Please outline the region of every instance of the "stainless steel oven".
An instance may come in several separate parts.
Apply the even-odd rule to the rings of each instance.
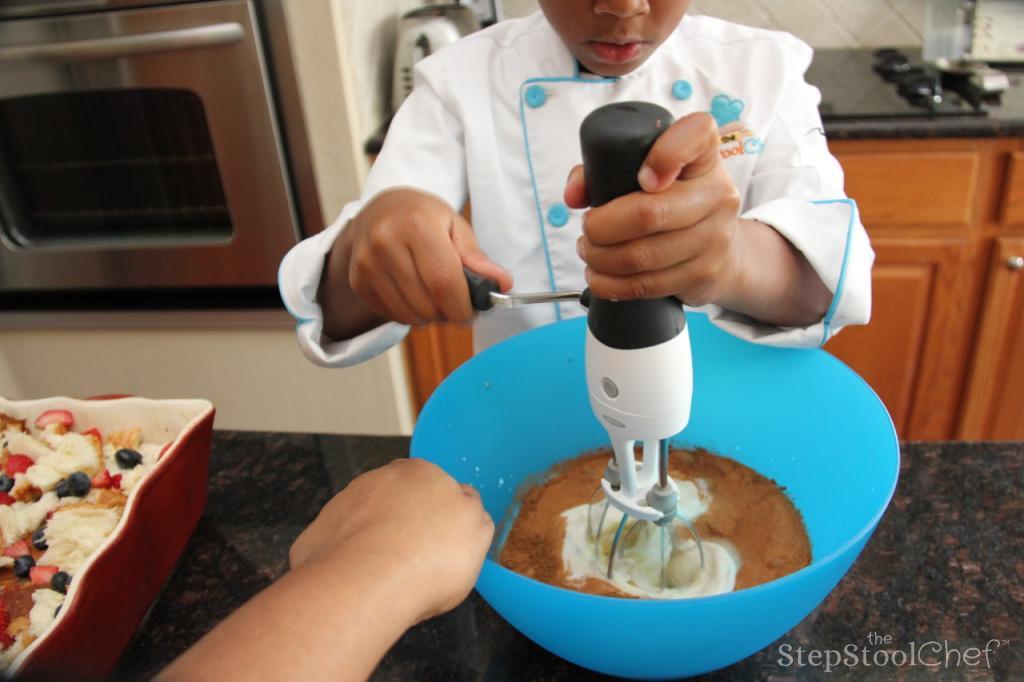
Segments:
[[[42,293],[212,291],[258,288],[272,292],[280,259],[300,236],[299,209],[294,198],[257,6],[245,0],[170,3],[157,0],[0,0],[0,297]]]

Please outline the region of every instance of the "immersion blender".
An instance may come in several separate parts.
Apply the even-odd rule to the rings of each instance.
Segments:
[[[607,501],[593,536],[599,538],[609,504],[623,513],[609,554],[608,575],[611,579],[617,549],[630,516],[635,519],[634,528],[646,520],[660,526],[662,538],[673,521],[682,520],[693,534],[704,561],[700,540],[690,522],[677,513],[678,488],[669,476],[668,441],[683,430],[689,421],[693,383],[689,336],[682,304],[674,297],[620,301],[597,298],[588,291],[532,294],[499,294],[495,283],[466,272],[475,309],[578,298],[588,309],[585,356],[587,386],[592,410],[609,435],[614,454],[590,505],[602,490]],[[592,207],[598,207],[630,193],[641,191],[637,175],[655,141],[673,122],[671,113],[656,105],[638,102],[608,104],[592,112],[583,122],[580,132],[587,196]],[[643,464],[636,462],[634,445],[643,442]],[[665,585],[665,565],[662,561],[662,581]]]
[[[678,488],[669,475],[669,439],[681,432],[689,421],[693,386],[691,352],[683,305],[676,297],[616,301],[590,296],[585,353],[586,375],[591,408],[610,436],[614,454],[600,483],[607,502],[623,513],[609,553],[608,578],[612,576],[616,553],[629,517],[635,518],[634,528],[645,520],[659,525],[662,538],[662,586],[665,587],[665,531],[677,518],[687,524],[703,555],[701,543],[692,525],[678,513]],[[587,196],[592,208],[641,190],[637,176],[656,139],[674,122],[670,113],[657,105],[633,102],[605,106],[593,112],[584,121],[580,131]],[[636,464],[634,445],[643,442],[643,465]],[[605,505],[594,536],[597,541],[608,509]]]

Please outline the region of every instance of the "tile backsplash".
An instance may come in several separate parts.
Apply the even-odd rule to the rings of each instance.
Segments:
[[[715,16],[739,23],[791,32],[815,47],[867,47],[901,45],[921,45],[926,0],[693,0],[690,12]],[[503,5],[507,16],[523,16],[537,9],[537,0],[504,0]]]
[[[791,32],[817,48],[922,45],[926,0],[694,0],[689,12],[706,14],[745,24]],[[422,0],[330,0],[340,13],[349,43],[346,49],[351,59],[356,86],[363,95],[358,98],[363,136],[368,137],[388,113],[394,42],[398,17],[408,9],[428,3]],[[537,0],[500,0],[507,18],[524,16],[537,10]]]
[[[817,48],[865,47],[921,45],[925,16],[926,0],[695,0],[690,10],[744,24],[790,32]]]

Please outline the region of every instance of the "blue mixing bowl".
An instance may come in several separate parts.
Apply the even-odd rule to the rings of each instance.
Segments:
[[[660,679],[694,675],[725,667],[764,648],[803,620],[826,596],[849,569],[877,525],[894,492],[899,470],[899,447],[892,421],[878,397],[860,377],[824,351],[771,348],[747,343],[718,330],[701,314],[688,314],[695,378],[691,420],[675,445],[700,446],[742,462],[784,486],[804,518],[812,544],[813,564],[779,580],[730,594],[682,600],[631,600],[594,596],[554,587],[514,573],[487,559],[476,587],[498,613],[531,640],[566,660],[595,671],[626,677]],[[412,455],[434,462],[458,480],[476,486],[489,513],[498,524],[513,505],[516,489],[558,462],[609,443],[589,406],[584,373],[584,317],[542,327],[508,340],[470,359],[439,387],[422,411],[412,441]]]

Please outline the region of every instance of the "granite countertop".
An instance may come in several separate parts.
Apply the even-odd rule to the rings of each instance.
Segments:
[[[920,111],[920,115],[909,118],[889,118],[880,116],[877,112],[891,112],[895,103],[903,104],[903,100],[896,94],[897,84],[885,82],[872,68],[876,60],[874,50],[856,49],[817,49],[805,79],[820,89],[822,96],[821,112],[826,135],[831,139],[973,138],[1016,137],[1024,136],[1024,64],[1002,65],[997,67],[1008,75],[1010,86],[996,101],[984,104],[987,115],[929,116],[926,110],[903,107],[908,111]],[[922,65],[919,49],[903,48],[913,65]],[[945,95],[948,100],[959,100],[959,96],[946,87]]]
[[[950,668],[840,667],[828,679],[891,679],[901,672],[905,679],[1021,679],[1024,675],[1024,467],[1024,443],[905,443],[899,485],[887,514],[853,569],[819,608],[787,635],[759,653],[705,679],[821,679],[823,668],[796,664],[797,646],[806,651],[842,650],[846,645],[906,651],[931,644],[961,650],[990,644],[989,669],[981,657],[973,668],[957,661],[957,653],[949,655]],[[138,679],[152,675],[287,569],[288,546],[332,495],[359,474],[408,453],[409,439],[219,432],[214,434],[208,507],[178,565],[112,679]],[[566,680],[601,679],[542,650],[505,623],[475,592],[459,609],[411,629],[384,659],[373,677],[378,680]],[[870,639],[892,637],[888,645]]]

